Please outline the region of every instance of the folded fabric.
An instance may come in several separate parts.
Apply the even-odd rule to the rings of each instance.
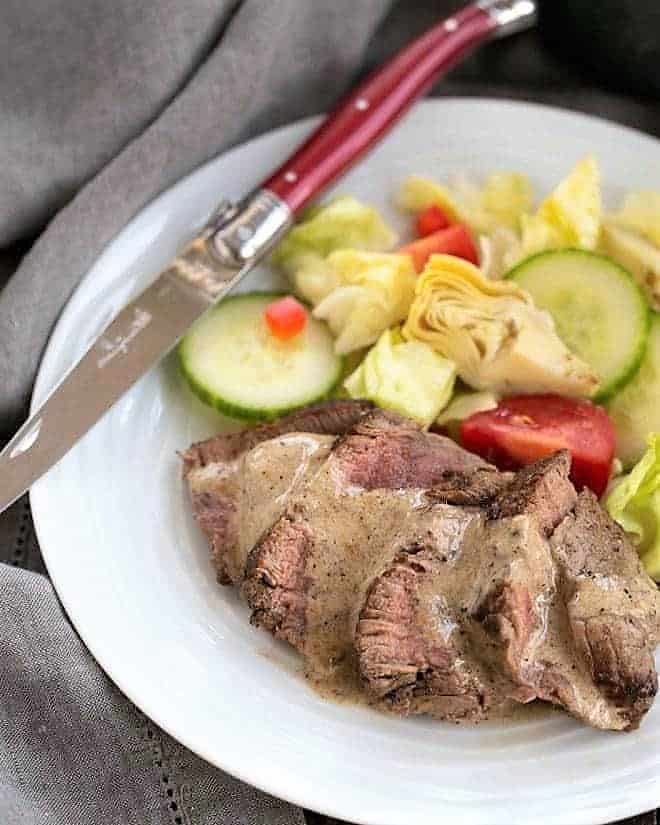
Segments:
[[[23,417],[40,355],[63,304],[104,246],[143,205],[179,178],[230,145],[272,127],[324,109],[348,86],[361,62],[364,49],[390,0],[338,0],[310,3],[299,0],[120,0],[116,2],[63,0],[9,0],[3,4],[0,55],[0,246],[27,235],[57,213],[0,294],[0,433],[8,435]],[[236,780],[199,759],[159,730],[123,697],[94,662],[68,622],[46,578],[0,564],[0,821],[5,825],[205,825],[300,825],[303,812]],[[0,518],[0,558],[15,565],[39,568],[41,563],[25,499]]]

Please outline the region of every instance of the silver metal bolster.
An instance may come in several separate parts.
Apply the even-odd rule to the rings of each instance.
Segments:
[[[477,4],[481,9],[489,13],[496,23],[498,28],[493,33],[494,37],[509,35],[529,28],[535,24],[537,17],[537,3],[533,0],[480,0]]]
[[[229,266],[241,266],[267,253],[293,224],[293,214],[287,205],[269,190],[261,189],[251,195],[225,220],[221,220],[210,240],[213,253],[220,263]]]

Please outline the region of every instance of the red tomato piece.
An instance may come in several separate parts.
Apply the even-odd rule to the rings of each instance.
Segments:
[[[445,254],[457,256],[478,265],[478,253],[469,229],[463,224],[457,223],[404,246],[399,250],[399,254],[406,254],[411,255],[416,271],[421,273],[430,256],[434,254]]]
[[[598,496],[602,495],[609,481],[615,447],[615,433],[612,423],[604,409],[587,401],[547,394],[532,396],[520,396],[503,399],[495,409],[474,414],[461,423],[460,433],[463,446],[490,461],[501,469],[515,469],[564,448],[568,449],[572,456],[571,478],[577,489],[588,487]]]
[[[292,296],[286,296],[268,305],[265,311],[265,319],[272,334],[281,340],[291,339],[302,332],[307,322],[307,309]]]
[[[438,205],[431,205],[418,214],[416,221],[416,230],[418,237],[422,238],[440,230],[447,228],[451,223],[446,213]]]

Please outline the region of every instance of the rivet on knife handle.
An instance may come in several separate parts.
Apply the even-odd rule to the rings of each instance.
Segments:
[[[450,17],[407,46],[349,96],[292,157],[259,188],[238,205],[223,202],[201,234],[189,243],[145,290],[120,311],[41,407],[30,417],[0,453],[0,513],[66,453],[145,372],[171,350],[193,322],[239,283],[249,270],[265,256],[293,223],[293,215],[371,147],[442,72],[450,68],[470,49],[495,34],[515,31],[532,23],[535,9],[533,0],[483,0]]]
[[[302,146],[262,186],[276,194],[296,213],[378,142],[381,137],[428,88],[443,73],[450,69],[475,46],[500,32],[507,33],[532,25],[535,7],[532,0],[500,0],[496,2],[486,0],[466,7],[426,32],[398,53],[347,96]]]

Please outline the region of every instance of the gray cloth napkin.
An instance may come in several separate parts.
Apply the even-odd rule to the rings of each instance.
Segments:
[[[306,0],[127,0],[78,2],[73,0],[4,0],[0,28],[0,247],[25,236],[52,219],[0,295],[0,430],[8,435],[24,413],[41,352],[64,302],[104,246],[145,203],[186,173],[229,146],[263,130],[327,108],[353,78],[369,39],[388,6],[388,0],[313,2]],[[67,621],[49,582],[42,576],[0,564],[0,822],[4,825],[175,825],[303,823],[303,812],[229,777],[191,754],[152,724],[124,698],[95,664]],[[0,517],[0,557],[17,566],[41,567],[26,501]]]
[[[116,0],[111,4],[101,0],[3,0],[0,28],[0,285],[16,270],[0,295],[0,437],[11,433],[25,413],[34,375],[50,330],[68,296],[104,246],[147,201],[190,170],[227,147],[268,128],[326,109],[361,68],[373,66],[410,38],[460,4],[460,0],[400,0],[374,38],[373,34],[391,0]],[[304,822],[302,812],[231,779],[182,748],[135,709],[104,676],[71,628],[46,577],[25,497],[0,520],[0,645],[0,825],[208,825]],[[538,34],[530,33],[483,49],[436,89],[438,94],[487,94],[544,101],[601,114],[660,135],[660,111],[654,102],[614,96],[577,68],[546,49]],[[18,268],[26,241],[51,221]]]

